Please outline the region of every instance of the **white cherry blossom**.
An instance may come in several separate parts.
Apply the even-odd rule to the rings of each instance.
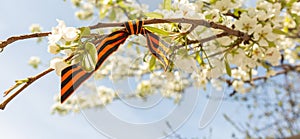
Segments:
[[[34,68],[37,68],[38,66],[41,62],[40,58],[36,56],[31,56],[28,62],[28,64]]]
[[[265,55],[266,55],[265,57],[265,61],[266,59],[269,63],[270,62],[271,65],[276,66],[280,64],[281,54],[277,48],[275,47],[271,47],[273,48],[268,48]]]
[[[48,44],[54,44],[59,42],[62,38],[65,41],[73,41],[78,38],[78,34],[81,32],[79,30],[73,27],[66,27],[65,22],[61,20],[58,20],[57,18],[58,25],[56,27],[52,28],[51,34],[48,37]]]
[[[77,29],[73,27],[67,27],[65,28],[64,28],[63,32],[63,36],[62,36],[64,40],[69,41],[73,41],[77,39],[79,35],[80,31]]]
[[[113,100],[117,95],[113,89],[105,87],[106,86],[100,86],[96,88],[98,96],[98,97],[101,101],[101,104],[105,105],[111,103]]]
[[[196,60],[191,57],[177,57],[175,61],[174,59],[174,63],[176,67],[188,73],[192,73],[192,72],[196,71],[197,67],[196,64]]]
[[[300,16],[300,2],[294,2],[292,6],[291,11],[292,13],[297,15]]]
[[[256,15],[257,17],[257,9],[252,7],[248,8],[247,9],[248,13],[247,11],[249,17],[254,18],[255,18]]]
[[[52,54],[55,54],[59,53],[60,49],[60,47],[56,44],[49,44],[48,47],[48,52]]]
[[[257,41],[260,46],[269,46],[268,41],[274,41],[276,39],[276,35],[271,31],[273,30],[270,24],[265,25],[263,26],[260,24],[256,26],[254,34],[254,40]]]
[[[245,71],[241,68],[237,68],[239,69],[232,69],[231,73],[232,71],[232,77],[235,79],[244,80],[248,80],[249,78],[249,77],[246,71]]]
[[[235,54],[231,54],[227,56],[227,58],[228,62],[237,66],[243,69],[247,69],[248,67],[250,68],[254,68],[257,64],[255,60],[255,59],[247,57],[245,51],[241,50],[243,49],[238,49]]]
[[[57,26],[52,28],[51,34],[48,36],[48,41],[49,39],[48,43],[51,44],[57,43],[62,37],[64,33],[64,31],[63,31],[66,27],[65,23],[64,22],[64,21],[57,19],[58,24]]]
[[[191,77],[194,81],[193,84],[195,87],[202,88],[203,88],[205,91],[208,80],[207,82],[207,72],[208,74],[207,70],[202,70],[204,71],[193,72],[191,76]]]
[[[256,13],[257,19],[260,21],[264,21],[270,18],[268,17],[266,11],[262,10],[258,10]]]
[[[291,49],[285,49],[284,51],[285,59],[287,59],[287,61],[291,64],[295,64],[296,62],[296,58],[297,60],[298,54],[294,52],[296,51],[292,51]]]
[[[249,17],[247,13],[245,12],[243,13],[242,13],[240,18],[238,19],[240,20],[235,21],[235,26],[237,30],[239,30],[247,32],[248,34],[252,34],[254,32],[257,25],[257,20],[258,19]]]
[[[232,84],[232,86],[237,92],[242,93],[242,94],[246,92],[246,88],[244,86],[244,82],[240,80],[234,80]]]
[[[222,12],[226,12],[224,13],[228,12],[228,10],[232,7],[232,3],[231,0],[223,0],[221,1],[217,1],[215,4],[215,8],[221,11]]]
[[[34,33],[38,32],[41,32],[42,31],[42,27],[38,24],[32,24],[29,28],[30,32]]]

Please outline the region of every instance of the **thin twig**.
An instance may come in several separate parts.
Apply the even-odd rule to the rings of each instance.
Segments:
[[[235,43],[233,43],[230,47],[226,49],[212,54],[207,57],[213,57],[224,53],[229,51],[233,49],[240,44],[243,40],[242,39],[238,39]]]
[[[4,110],[7,104],[13,99],[20,93],[30,85],[37,80],[42,77],[53,71],[55,69],[49,68],[48,69],[32,77],[28,77],[27,80],[21,88],[19,89],[13,94],[4,100],[0,105],[0,109]],[[74,55],[71,55],[64,60],[65,61],[67,61],[71,59]],[[9,92],[5,91],[7,94],[13,90],[11,88],[15,88],[17,87],[13,87],[17,85],[15,85],[9,89],[8,88]],[[18,84],[17,82],[16,84]]]
[[[185,34],[186,35],[192,32],[197,26],[198,25],[193,24],[191,24],[193,25],[189,28],[190,29],[185,32],[180,34]]]
[[[222,32],[222,33],[215,35],[209,36],[211,37],[204,38],[200,40],[193,40],[195,41],[192,40],[187,43],[202,43],[202,44],[209,41],[219,38],[221,38],[225,36],[228,36],[228,33],[226,32]]]
[[[277,68],[281,66],[283,69],[284,70],[277,71],[274,75],[270,76],[259,76],[255,77],[250,80],[246,80],[243,82],[248,83],[250,84],[253,85],[255,84],[253,83],[254,81],[265,80],[271,77],[274,77],[282,74],[286,74],[291,71],[293,71],[300,72],[300,64],[293,66],[285,64],[281,64],[283,65],[275,66]],[[219,78],[224,81],[228,84],[228,86],[232,85],[233,81],[231,80],[226,79],[222,78]],[[233,91],[230,95],[231,97],[235,95],[237,92],[238,91]],[[288,67],[290,68],[285,68]]]
[[[26,88],[34,82],[40,78],[53,71],[55,69],[50,68],[46,70],[35,76],[31,77],[29,77],[27,82],[19,89],[13,94],[4,100],[0,105],[0,109],[4,110],[7,104],[20,93]]]
[[[179,45],[175,47],[175,51],[177,49],[179,49],[185,46],[190,44],[194,44],[198,43],[203,44],[212,40],[223,37],[228,35],[228,33],[226,32],[222,32],[222,33],[215,35],[213,35],[209,37],[198,40],[188,40],[186,44],[184,45]],[[196,48],[191,48],[194,49]]]
[[[8,45],[16,41],[21,40],[33,38],[42,37],[48,36],[48,35],[52,33],[50,32],[41,32],[39,33],[35,33],[22,35],[9,37],[9,38],[4,41],[0,41],[0,49],[2,49],[6,47]]]
[[[17,83],[4,92],[3,97],[7,96],[9,93],[19,86],[23,84],[24,83]]]
[[[297,65],[293,66],[289,66],[292,68],[284,68],[283,70],[279,71],[278,71],[273,75],[269,77],[271,77],[277,76],[279,75],[288,73],[290,71],[295,71],[299,72],[300,70],[300,65]],[[260,76],[256,77],[251,79],[253,80],[247,80],[243,82],[249,83],[253,81],[262,80],[266,80],[268,77],[266,76]]]

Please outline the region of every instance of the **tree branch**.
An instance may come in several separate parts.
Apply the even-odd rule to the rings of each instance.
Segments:
[[[8,45],[16,41],[21,40],[32,38],[42,37],[49,36],[47,35],[51,34],[51,32],[43,32],[39,33],[35,33],[22,35],[9,37],[9,38],[4,41],[0,41],[0,49],[3,49]]]
[[[34,82],[40,78],[53,71],[55,69],[50,68],[46,70],[35,76],[26,78],[28,79],[28,80],[24,85],[13,94],[3,101],[0,105],[0,109],[4,110],[7,104],[15,97],[30,85]]]
[[[215,35],[209,36],[209,37],[198,40],[189,40],[183,45],[179,45],[174,48],[174,50],[180,49],[181,48],[187,45],[198,43],[202,44],[206,42],[208,42],[215,39],[223,37],[228,35],[228,33],[226,32],[222,32],[222,33]],[[192,49],[194,49],[193,47]]]
[[[285,64],[281,64],[283,65],[275,66],[277,68],[282,67],[283,69],[284,70],[277,71],[274,75],[270,76],[259,76],[255,77],[250,80],[243,81],[246,83],[250,83],[248,84],[254,85],[253,81],[254,83],[254,81],[265,80],[271,77],[273,77],[283,74],[285,74],[291,71],[300,72],[300,64],[294,66]],[[233,81],[232,80],[224,79],[220,79],[226,82],[229,86],[232,85]],[[230,94],[230,96],[234,96],[237,92],[238,91],[234,91],[234,92]]]
[[[239,40],[235,40],[237,41],[235,42],[228,47],[230,48],[225,49],[225,50],[214,53],[208,56],[209,57],[214,57],[214,56],[222,54],[233,49],[241,43],[242,43],[243,40],[241,39],[237,39]]]
[[[13,94],[4,100],[0,105],[0,109],[3,110],[5,109],[6,105],[20,93],[30,85],[37,80],[51,72],[55,70],[51,68],[48,68],[48,69],[32,77],[28,77],[24,83],[24,85]],[[17,81],[16,84],[10,88],[6,91],[5,92],[4,94],[6,95],[14,89],[20,85]],[[64,60],[65,61],[67,61],[71,59],[74,55],[71,55]]]
[[[292,65],[288,66],[291,68],[284,68],[283,70],[279,71],[278,71],[272,76],[271,77],[277,76],[278,75],[285,74],[291,71],[294,71],[299,72],[300,70],[300,63],[299,65],[291,66]],[[253,81],[261,80],[265,80],[269,77],[265,76],[259,76],[254,78],[251,80],[244,81],[247,83],[251,83]],[[285,63],[283,67],[287,65]]]
[[[237,30],[232,29],[224,25],[219,24],[212,22],[207,21],[202,19],[195,19],[177,18],[171,18],[167,19],[154,19],[144,20],[144,23],[145,25],[150,24],[171,23],[186,23],[198,26],[204,26],[210,28],[219,29],[224,31],[228,33],[228,35],[232,35],[234,36],[241,37],[244,41],[248,41],[251,39],[250,35],[247,34]],[[92,29],[102,28],[111,27],[123,27],[123,23],[98,23],[98,24],[91,26],[89,26],[91,30]]]
[[[224,25],[219,24],[212,22],[207,21],[202,19],[195,19],[177,18],[172,18],[168,19],[154,19],[144,20],[144,25],[151,24],[170,23],[185,23],[193,25],[192,28],[193,29],[197,27],[198,26],[204,26],[210,28],[218,29],[222,30],[230,35],[231,35],[242,38],[243,41],[248,41],[251,39],[250,35],[247,34],[237,30],[232,29]],[[39,37],[43,37],[47,36],[52,33],[50,32],[42,32],[38,33],[35,33],[17,36],[14,36],[10,37],[4,41],[0,41],[0,49],[3,49],[8,45],[16,41],[21,40]],[[121,22],[117,23],[99,23],[95,25],[89,26],[87,26],[91,29],[105,28],[112,27],[123,27],[124,23],[119,23]]]

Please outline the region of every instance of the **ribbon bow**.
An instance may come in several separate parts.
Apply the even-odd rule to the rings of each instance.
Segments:
[[[141,34],[145,37],[147,41],[147,45],[150,51],[163,65],[166,70],[170,60],[166,57],[169,50],[167,43],[161,40],[159,37],[143,27],[144,21],[140,20],[134,21],[129,21],[124,23],[124,28],[120,30],[113,32],[104,38],[96,47],[98,56],[97,62],[94,70],[90,72],[84,70],[77,64],[71,65],[62,70],[61,75],[61,104],[86,80],[97,70],[98,70],[106,59],[119,48],[120,45],[123,44],[130,35],[136,35]]]

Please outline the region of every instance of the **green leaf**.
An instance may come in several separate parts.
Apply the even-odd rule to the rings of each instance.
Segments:
[[[92,61],[90,55],[83,55],[83,59],[80,64],[81,64],[82,70],[83,68],[86,72],[90,72],[94,70],[95,69],[95,65],[92,65],[94,64],[90,62]]]
[[[195,58],[199,65],[203,65],[203,61],[201,57],[200,56],[200,55],[197,51],[196,56]]]
[[[95,45],[92,43],[88,42],[87,44],[86,42],[85,48],[85,52],[87,53],[84,53],[81,63],[82,68],[86,71],[89,72],[94,70],[95,68],[98,57],[97,56],[97,51]]]
[[[233,14],[238,17],[240,17],[240,14],[244,12],[248,12],[247,11],[243,9],[237,8],[238,9],[234,9]]]
[[[230,66],[227,60],[227,59],[224,60],[226,71],[226,72],[230,77],[232,75]]]
[[[152,55],[149,63],[149,70],[152,71],[155,69],[156,60],[155,56]]]
[[[90,56],[91,54],[91,56],[93,63],[97,63],[96,62],[98,58],[97,51],[95,45],[92,43],[88,42],[85,46],[85,48],[87,51]]]
[[[272,42],[268,41],[269,48],[270,47],[276,47],[276,46],[275,42]]]
[[[207,14],[206,16],[205,14],[205,19],[208,19],[209,20],[213,18],[213,15],[211,14]]]
[[[147,30],[151,30],[149,31],[159,34],[157,35],[168,36],[170,35],[170,33],[160,29],[154,27],[148,26],[144,26]]]
[[[156,12],[147,12],[149,13],[145,13],[144,15],[150,18],[162,18],[165,16],[163,14]]]
[[[171,10],[171,8],[172,0],[164,0],[163,3],[163,9],[170,10]]]
[[[297,27],[300,23],[300,16],[299,16],[295,14],[295,16],[293,16],[294,19],[297,25]]]
[[[82,27],[79,29],[81,33],[80,32],[80,36],[86,36],[90,35],[90,28],[88,27]]]
[[[210,0],[210,4],[215,4],[217,1],[218,0]]]
[[[65,46],[68,46],[72,43],[70,41],[66,41],[65,44]]]
[[[276,34],[285,35],[287,35],[287,33],[279,29],[273,29],[273,31],[272,32]]]
[[[17,80],[16,81],[15,80],[16,84],[21,84],[26,83],[30,80],[27,78],[23,79]]]
[[[285,32],[289,32],[289,27],[285,26],[284,26],[282,30]]]

